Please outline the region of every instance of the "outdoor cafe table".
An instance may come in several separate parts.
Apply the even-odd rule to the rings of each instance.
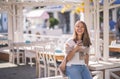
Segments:
[[[117,60],[112,61],[114,60],[103,61],[93,62],[90,61],[90,65],[89,66],[90,70],[97,71],[103,71],[104,75],[103,73],[104,77],[103,79],[110,79],[110,74],[109,76],[110,72],[108,71],[109,69],[120,68],[120,59],[115,59]]]

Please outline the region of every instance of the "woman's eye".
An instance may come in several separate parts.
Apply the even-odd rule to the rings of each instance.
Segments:
[[[82,27],[80,28],[85,28],[83,27]]]
[[[79,28],[83,28],[85,27],[79,26],[76,27]]]

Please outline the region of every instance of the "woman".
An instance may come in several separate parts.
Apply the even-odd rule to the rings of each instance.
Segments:
[[[66,77],[67,75],[69,78],[70,79],[92,79],[92,77],[89,70],[87,66],[88,66],[89,56],[89,48],[91,44],[90,39],[88,33],[86,24],[82,21],[77,21],[75,24],[74,30],[73,37],[67,40],[65,44],[65,51],[66,55],[65,59],[64,64],[62,64],[60,65],[60,69],[64,71],[65,70]],[[66,67],[65,65],[66,62]]]

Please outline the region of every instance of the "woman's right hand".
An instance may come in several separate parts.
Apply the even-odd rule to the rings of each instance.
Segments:
[[[74,50],[77,52],[81,50],[81,45],[75,45]]]

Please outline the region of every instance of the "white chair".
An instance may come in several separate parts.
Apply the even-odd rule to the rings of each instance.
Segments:
[[[116,44],[116,40],[112,40],[114,41],[111,41],[111,46],[117,45]]]
[[[38,47],[35,47],[36,51],[36,55],[37,57],[36,61],[40,62],[38,63],[39,65],[39,71],[40,73],[38,74],[40,78],[42,76],[41,73],[41,70],[43,67],[44,71],[44,77],[47,77],[47,65],[46,61],[45,57],[46,59],[45,55],[44,46],[43,47],[42,46]]]
[[[52,76],[56,76],[58,75],[58,70],[59,72],[58,67],[55,56],[55,44],[49,44],[45,47],[46,57],[47,64],[48,70],[48,77],[50,77],[52,75],[50,74],[52,70],[53,71],[56,73]]]
[[[24,61],[24,51],[25,50],[14,47],[14,43],[11,41],[9,41],[9,47],[10,55],[9,53],[10,57],[9,55],[9,61],[10,63],[14,63],[15,65],[15,58],[17,60],[17,64],[20,64],[20,59],[22,59],[22,64]]]
[[[29,63],[28,64],[32,65],[30,66],[33,67],[31,66],[35,63],[33,63],[33,59],[35,59],[36,55],[35,51],[32,51],[35,49],[32,49],[32,46],[26,46],[24,47],[25,53],[25,64],[27,64],[27,59],[28,57],[29,59]]]

